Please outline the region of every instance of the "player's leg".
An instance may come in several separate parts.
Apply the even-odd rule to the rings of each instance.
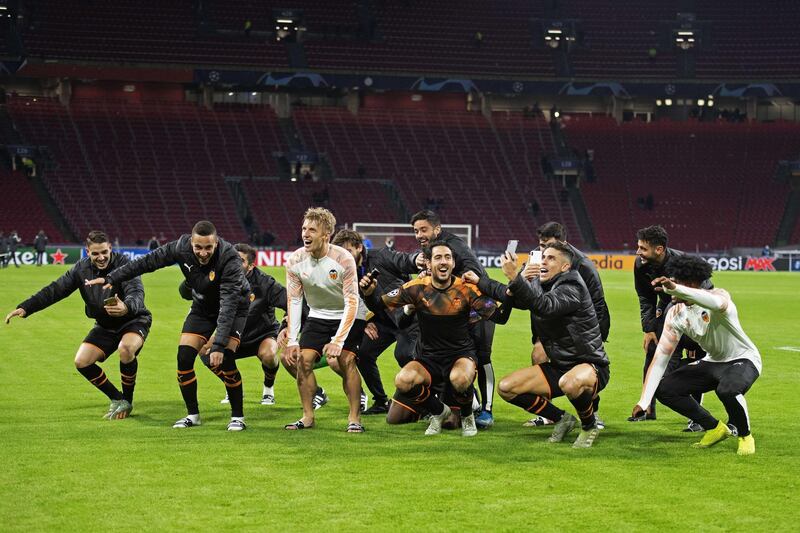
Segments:
[[[561,395],[561,391],[557,387],[557,380],[561,374],[556,372],[548,362],[543,364],[527,367],[517,370],[502,378],[499,383],[498,390],[499,395],[506,401],[527,411],[544,417],[555,422],[560,421],[565,413],[549,401],[553,396],[553,386],[545,372],[554,371],[554,375],[556,396]]]
[[[392,329],[378,322],[374,322],[378,335],[377,339],[372,339],[365,333],[358,351],[357,367],[368,389],[373,397],[373,405],[363,413],[369,415],[386,413],[388,409],[388,398],[384,389],[377,363],[378,357],[396,340]]]
[[[359,432],[363,431],[363,426],[361,426],[361,396],[362,392],[361,381],[361,377],[358,371],[356,361],[357,355],[348,350],[343,349],[339,357],[335,358],[328,357],[328,362],[331,369],[342,377],[343,388],[349,403],[348,428],[348,432]]]
[[[701,425],[706,432],[702,439],[695,446],[703,448],[710,446],[730,436],[730,431],[725,424],[716,419],[711,413],[698,403],[692,394],[699,392],[707,392],[715,389],[719,381],[719,370],[724,368],[717,363],[710,363],[703,361],[698,361],[689,365],[684,366],[667,375],[662,379],[656,392],[656,396],[659,401],[671,409]]]
[[[323,388],[317,385],[313,398],[312,403],[315,410],[319,409],[328,403],[329,399]],[[289,364],[286,359],[283,353],[280,356],[281,363],[284,368],[292,377],[297,382],[297,370],[296,366]],[[318,362],[313,367],[315,370],[322,367],[327,366],[327,360],[321,357]]]
[[[320,357],[320,353],[312,349],[304,348],[300,350],[300,356],[296,366],[294,367],[303,413],[302,418],[297,422],[301,422],[303,428],[311,428],[314,424],[314,414],[313,397],[317,390],[317,384],[313,369]],[[286,429],[300,429],[296,423],[285,426]]]
[[[118,405],[123,399],[123,395],[110,381],[101,367],[97,363],[105,360],[106,356],[105,352],[99,347],[88,342],[84,341],[79,347],[76,353],[74,361],[77,370],[88,381],[107,396],[111,402],[110,410],[103,418],[108,418],[116,409]]]
[[[177,421],[172,427],[177,428],[185,428],[200,425],[199,408],[197,396],[197,379],[194,367],[194,363],[199,351],[208,341],[208,337],[197,333],[183,332],[180,338],[177,355],[177,375],[181,393],[187,410],[187,416]]]
[[[607,384],[609,376],[609,370],[607,366],[599,367],[586,363],[577,365],[564,374],[559,381],[559,386],[563,391],[577,411],[581,424],[581,432],[572,447],[579,448],[588,448],[592,446],[599,433],[599,429],[594,411],[594,400],[597,395]]]
[[[141,334],[137,332],[129,331],[123,334],[117,348],[123,397],[126,401],[126,405],[120,406],[112,417],[116,419],[123,419],[130,415],[133,407],[133,398],[138,368],[138,362],[137,355],[143,346],[146,333]]]
[[[461,414],[462,436],[474,436],[477,432],[475,416],[472,410],[472,400],[475,393],[473,384],[475,380],[478,369],[477,365],[474,359],[467,357],[463,357],[456,360],[451,369],[449,375],[449,381],[452,392],[452,396]]]
[[[261,405],[275,405],[275,400],[274,385],[277,373],[280,367],[280,363],[277,355],[278,349],[278,345],[276,339],[272,337],[267,337],[259,344],[257,356],[261,362],[264,377]]]
[[[247,428],[244,422],[243,405],[243,393],[242,378],[236,363],[236,353],[239,343],[239,339],[231,337],[223,353],[223,360],[220,366],[222,371],[224,381],[231,408],[231,419],[227,427],[228,431],[240,431]],[[246,316],[242,316],[241,319],[241,327],[234,325],[234,331],[242,331]],[[237,317],[238,321],[241,317]]]
[[[395,377],[395,384],[398,391],[409,399],[414,409],[418,412],[423,410],[431,414],[431,420],[425,434],[432,435],[440,433],[442,422],[450,416],[451,412],[450,408],[434,395],[431,389],[439,380],[439,369],[430,361],[415,360],[405,365]],[[437,373],[437,381],[433,380],[432,372]]]
[[[721,370],[718,384],[715,391],[726,410],[730,421],[737,427],[739,440],[738,455],[750,455],[755,453],[755,444],[751,434],[749,414],[745,395],[759,376],[758,371],[751,361],[744,359],[724,364],[727,368]]]
[[[470,328],[475,343],[478,366],[478,386],[481,398],[481,411],[476,420],[478,428],[487,428],[492,426],[494,422],[492,413],[495,384],[495,377],[491,357],[495,323],[490,321],[479,321]]]
[[[396,341],[394,353],[395,358],[400,368],[401,368],[413,360],[417,354],[418,340],[420,332],[418,324],[419,323],[415,322],[405,329],[397,329],[394,334]]]

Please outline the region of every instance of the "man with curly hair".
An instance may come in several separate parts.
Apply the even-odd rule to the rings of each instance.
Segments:
[[[654,289],[672,296],[677,301],[667,312],[664,327],[652,362],[648,369],[640,400],[633,409],[632,417],[641,416],[649,405],[654,395],[665,405],[700,424],[706,432],[702,439],[692,446],[696,448],[708,448],[729,437],[732,433],[727,425],[713,416],[692,395],[714,390],[724,406],[731,421],[738,430],[738,455],[751,455],[755,453],[754,439],[750,432],[750,421],[744,396],[761,373],[762,366],[760,353],[740,325],[737,309],[728,292],[722,289],[703,290],[700,285],[712,275],[712,267],[700,257],[682,256],[672,260],[667,270],[668,277],[662,276],[651,281]],[[682,367],[662,378],[682,334],[696,341],[706,353],[705,357]]]

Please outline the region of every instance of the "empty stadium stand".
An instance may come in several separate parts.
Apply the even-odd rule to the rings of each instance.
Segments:
[[[92,229],[103,228],[113,237],[130,242],[164,232],[169,239],[187,231],[198,219],[209,218],[216,224],[221,235],[234,241],[246,237],[223,176],[274,175],[276,171],[272,151],[283,149],[275,115],[268,107],[245,108],[233,106],[211,111],[189,103],[152,103],[139,104],[98,100],[75,100],[69,109],[50,99],[12,98],[9,103],[11,113],[25,138],[36,144],[48,146],[54,155],[56,168],[43,176],[48,189],[76,233],[81,236]]]
[[[794,123],[715,123],[658,121],[654,123],[630,122],[619,125],[610,118],[573,118],[565,121],[564,133],[572,147],[594,150],[595,182],[582,184],[583,193],[601,247],[609,249],[635,248],[635,233],[638,228],[657,223],[669,230],[671,246],[691,251],[715,251],[737,246],[762,246],[773,241],[785,204],[789,185],[776,182],[773,178],[778,160],[795,155],[800,138],[800,126]],[[652,193],[655,203],[653,210],[642,209],[637,201]]]
[[[410,212],[425,208],[430,198],[442,200],[439,211],[445,223],[466,223],[480,225],[478,243],[488,246],[503,246],[508,238],[517,238],[526,245],[536,242],[535,229],[538,223],[551,219],[566,220],[569,227],[575,229],[574,216],[568,206],[556,200],[556,185],[542,179],[539,163],[541,155],[553,150],[549,129],[542,119],[523,119],[518,114],[491,122],[479,113],[462,111],[432,112],[380,109],[361,109],[357,116],[344,108],[298,108],[293,116],[306,144],[319,152],[326,152],[339,177],[353,177],[360,164],[369,177],[393,180],[397,183],[405,206]],[[538,200],[541,212],[538,218],[530,213],[529,202]],[[580,235],[574,230],[574,242],[580,244]]]
[[[2,194],[0,194],[0,228],[7,236],[12,230],[17,230],[18,234],[25,244],[31,244],[39,230],[43,229],[47,235],[50,243],[64,243],[64,238],[43,208],[42,204],[28,178],[23,172],[19,171],[14,172],[5,170],[0,167],[0,183],[2,183]]]

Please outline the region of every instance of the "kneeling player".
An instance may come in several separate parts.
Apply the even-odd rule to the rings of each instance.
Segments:
[[[83,258],[58,279],[31,297],[6,316],[6,324],[15,316],[25,317],[44,309],[79,290],[84,301],[86,315],[96,320],[95,325],[81,344],[75,357],[75,366],[81,374],[112,401],[104,419],[124,419],[131,413],[138,365],[137,356],[142,347],[151,326],[152,318],[144,303],[144,289],[139,277],[118,283],[108,288],[84,287],[85,280],[101,276],[129,262],[126,256],[113,252],[108,236],[100,231],[91,231],[86,240],[87,257]],[[119,352],[122,393],[115,387],[96,363],[105,361],[115,350]]]
[[[760,353],[741,327],[736,306],[727,292],[721,289],[708,290],[700,288],[703,282],[711,277],[712,267],[700,257],[683,256],[673,259],[667,268],[668,278],[662,276],[651,281],[655,288],[672,296],[676,303],[667,313],[664,328],[652,362],[647,372],[641,398],[633,410],[632,416],[641,415],[650,403],[654,395],[666,406],[700,424],[706,433],[694,447],[707,448],[731,436],[731,429],[700,405],[693,395],[714,390],[726,409],[730,421],[738,430],[738,455],[750,455],[755,453],[754,439],[751,434],[745,395],[760,374],[762,366]],[[696,341],[707,354],[704,358],[681,367],[661,379],[682,334]]]
[[[432,415],[425,435],[435,435],[441,432],[443,422],[450,417],[452,410],[448,402],[461,413],[462,436],[475,436],[477,432],[472,406],[474,391],[473,385],[477,372],[477,362],[474,343],[469,330],[470,323],[478,319],[492,317],[497,309],[495,302],[482,294],[475,286],[453,276],[454,261],[452,250],[443,241],[435,241],[423,252],[432,275],[416,279],[380,297],[373,293],[377,283],[368,275],[360,283],[368,305],[376,312],[385,307],[392,308],[412,306],[418,317],[420,332],[420,354],[402,368],[395,380],[398,392],[412,404],[408,409],[416,411],[424,409]],[[431,393],[431,389],[443,383],[445,387],[442,399]]]

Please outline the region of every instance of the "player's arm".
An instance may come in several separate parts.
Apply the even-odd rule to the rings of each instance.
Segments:
[[[728,306],[728,299],[720,294],[703,289],[697,289],[678,284],[665,277],[661,277],[656,279],[652,282],[656,289],[677,297],[691,304],[695,304],[712,311],[724,312]]]
[[[669,311],[665,320],[665,324],[652,361],[647,371],[640,399],[633,410],[633,417],[641,415],[649,406],[668,365],[671,356],[677,347],[682,334],[673,325],[674,318],[677,313],[677,307],[673,306]]]
[[[287,285],[287,312],[286,317],[288,333],[287,347],[299,346],[299,339],[302,320],[303,302],[303,288],[301,280],[298,274],[294,272],[291,264],[286,267]]]
[[[181,241],[172,241],[141,257],[115,269],[104,278],[88,281],[86,285],[101,284],[108,286],[118,285],[123,282],[142,275],[176,263],[180,260],[180,256],[178,252],[178,243]]]
[[[374,266],[380,271],[398,279],[402,279],[411,274],[416,274],[419,270],[415,262],[415,259],[418,253],[411,254],[397,251],[386,248],[383,248],[373,254],[370,250],[370,261],[372,262],[374,257]]]
[[[229,343],[237,310],[243,294],[245,279],[237,255],[235,259],[231,258],[223,265],[220,283],[220,306],[216,330],[214,337],[214,342],[211,349],[211,354],[223,352]],[[244,332],[238,332],[239,337]]]
[[[17,308],[6,316],[6,323],[9,323],[10,319],[16,316],[25,317],[42,310],[65,298],[77,290],[83,281],[78,274],[76,265],[71,268],[64,274],[17,306]]]
[[[359,301],[359,288],[355,261],[351,255],[348,253],[343,256],[342,261],[343,265],[342,282],[342,287],[344,302],[343,316],[336,333],[332,339],[330,344],[342,348],[357,316]],[[336,356],[338,354],[325,351],[329,355]]]
[[[137,315],[145,307],[144,300],[145,296],[143,284],[140,277],[135,277],[121,283],[121,291],[124,297],[122,301],[127,309],[127,313],[132,316]]]
[[[193,299],[193,291],[189,286],[185,278],[180,284],[178,288],[179,293],[182,299],[190,301],[194,300]]]
[[[546,317],[564,316],[580,308],[581,303],[581,292],[580,287],[572,283],[564,283],[545,293],[542,289],[538,279],[531,283],[524,279],[521,274],[509,285],[509,289],[523,305],[529,304],[528,308],[537,314]]]
[[[634,276],[635,288],[639,301],[642,330],[645,333],[655,332],[657,328],[656,321],[656,309],[658,301],[658,296],[646,275],[642,272],[641,268],[634,268]]]

